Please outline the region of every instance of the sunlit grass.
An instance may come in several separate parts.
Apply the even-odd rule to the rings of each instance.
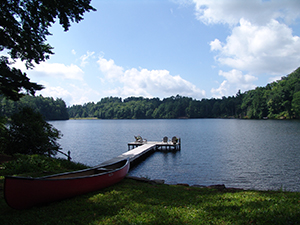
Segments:
[[[140,182],[126,178],[118,184],[102,190],[40,207],[36,207],[31,209],[20,211],[8,208],[2,196],[0,200],[0,218],[1,224],[300,224],[300,193],[287,192],[281,191],[262,191],[224,190],[220,191],[215,189],[187,187],[174,185],[156,185]]]

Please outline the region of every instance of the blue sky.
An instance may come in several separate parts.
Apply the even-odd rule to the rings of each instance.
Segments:
[[[197,99],[227,96],[235,95],[239,89],[243,92],[266,84],[290,73],[300,66],[300,31],[299,27],[300,1],[296,0],[271,0],[267,1],[255,0],[169,0],[93,0],[91,4],[98,11],[86,13],[82,22],[72,24],[68,32],[64,32],[59,24],[54,24],[49,31],[54,35],[48,37],[48,41],[54,48],[55,54],[51,56],[49,60],[38,65],[27,73],[31,81],[44,85],[45,89],[36,94],[61,98],[69,105],[96,102],[104,97],[113,96],[125,98],[130,96],[157,97],[162,98],[178,95],[186,96]],[[19,67],[23,66],[18,61]]]

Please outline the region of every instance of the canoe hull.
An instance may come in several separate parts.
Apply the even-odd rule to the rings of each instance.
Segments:
[[[121,181],[126,175],[129,169],[129,159],[121,163],[121,167],[108,172],[87,176],[58,179],[51,176],[47,177],[37,178],[13,177],[5,177],[4,192],[5,200],[10,207],[17,209],[25,209],[34,206],[56,201],[91,192],[110,186]],[[76,172],[72,173],[76,175]]]

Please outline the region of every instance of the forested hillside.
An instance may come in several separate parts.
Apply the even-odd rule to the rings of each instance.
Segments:
[[[35,96],[37,97],[27,95],[23,97],[18,101],[7,100],[7,99],[1,96],[0,97],[0,103],[1,101],[0,110],[0,116],[10,117],[13,114],[19,111],[19,109],[25,106],[28,106],[39,112],[44,116],[45,120],[65,120],[69,119],[69,114],[68,116],[67,108],[65,102],[61,99],[57,98],[55,101],[52,97]]]
[[[242,94],[236,94],[238,96],[219,99],[202,99],[201,101],[192,99],[193,98],[178,96],[180,95],[174,96],[161,100],[157,98],[130,97],[123,100],[121,98],[113,97],[107,97],[102,99],[97,103],[89,103],[82,105],[76,105],[68,108],[69,114],[71,118],[94,117],[101,119],[147,119],[170,118],[211,118],[222,117],[237,116],[241,114],[240,105],[242,104],[241,100]]]
[[[254,90],[247,91],[243,95],[243,100],[241,105],[241,109],[245,115],[249,118],[261,118],[265,117],[274,118],[300,118],[300,68],[289,75],[283,78],[279,81],[268,84],[266,87],[258,87]]]
[[[300,119],[300,67],[296,71],[278,81],[269,84],[265,87],[257,87],[256,89],[248,91],[244,93],[239,92],[234,96],[224,97],[221,99],[208,99],[196,100],[188,97],[174,96],[161,100],[157,98],[130,97],[123,100],[117,97],[107,97],[102,99],[96,103],[91,102],[83,105],[75,105],[68,108],[69,116],[72,118],[96,117],[100,119],[141,119],[164,118],[243,118],[260,119],[265,118],[278,119],[282,118],[291,119]]]
[[[123,100],[118,97],[107,97],[103,98],[97,103],[91,102],[81,105],[76,105],[66,108],[65,102],[61,99],[56,99],[40,96],[35,97],[29,96],[22,97],[20,101],[16,102],[0,97],[1,103],[1,111],[0,115],[10,117],[11,114],[17,111],[20,106],[29,106],[42,113],[46,120],[56,120],[72,118],[79,118],[96,117],[100,119],[144,119],[173,118],[241,118],[260,119],[264,118],[277,119],[300,119],[300,67],[297,70],[278,81],[271,83],[264,87],[257,87],[256,89],[247,91],[243,93],[239,92],[234,96],[223,97],[222,99],[217,99],[213,98],[209,99],[196,100],[189,97],[178,96],[172,96],[161,100],[157,98],[130,97]]]

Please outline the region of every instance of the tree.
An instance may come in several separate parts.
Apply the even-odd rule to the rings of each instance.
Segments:
[[[1,116],[0,117],[0,153],[2,153],[3,152],[5,147],[6,147],[6,143],[7,133],[8,133],[7,131],[7,127],[5,126],[6,122],[6,118]]]
[[[297,119],[300,118],[300,91],[296,92],[293,96],[292,105],[292,109],[294,112],[295,119],[296,117]]]
[[[24,107],[23,109],[11,116],[11,120],[7,129],[5,144],[3,148],[4,153],[12,155],[16,153],[27,154],[42,154],[51,156],[55,155],[60,148],[60,146],[56,141],[61,138],[61,133],[55,128],[44,120],[42,115],[38,112],[34,112],[34,110],[28,107]]]
[[[34,63],[38,64],[43,61],[49,58],[52,53],[53,47],[46,43],[46,37],[51,34],[48,30],[50,26],[54,23],[57,17],[65,32],[70,28],[70,22],[78,22],[82,20],[84,12],[96,11],[90,4],[91,0],[4,0],[0,1],[0,51],[2,55],[0,57],[0,93],[13,100],[19,100],[23,95],[23,91],[33,95],[38,90],[44,89],[42,85],[31,82],[26,73],[24,73],[19,69],[10,66],[18,59],[25,63],[27,69],[34,67]]]
[[[65,120],[69,119],[69,114],[68,116],[67,108],[65,103],[62,99],[58,98],[56,100],[51,97],[44,97],[41,95],[37,96],[33,96],[27,95],[23,97],[18,101],[7,100],[7,98],[0,96],[0,116],[4,116],[5,117],[10,118],[12,114],[18,112],[19,108],[26,107],[24,106],[29,107],[41,113],[42,114],[44,119],[48,121],[49,120]],[[1,124],[1,119],[0,122]]]

